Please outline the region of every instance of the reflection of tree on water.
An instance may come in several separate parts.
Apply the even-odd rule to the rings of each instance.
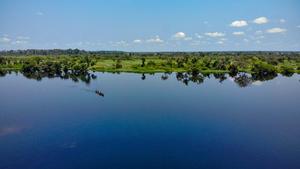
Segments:
[[[252,80],[257,81],[266,81],[271,80],[277,77],[277,73],[253,73],[252,75],[251,73],[252,79]]]
[[[86,71],[52,71],[48,72],[39,70],[33,70],[29,71],[20,71],[24,76],[29,79],[34,79],[38,81],[42,80],[44,78],[53,78],[70,79],[75,82],[81,81],[87,83],[85,84],[90,84],[92,80],[96,79],[98,77],[94,74],[90,73]],[[183,73],[183,72],[176,73],[176,77],[177,81],[181,82],[185,85],[189,85],[190,83],[201,84],[204,82],[205,78],[210,78],[211,75],[221,83],[228,79],[228,76],[232,76],[232,74],[218,73],[211,74],[207,73],[200,73],[196,71],[191,72],[187,72]],[[240,87],[247,87],[253,84],[254,82],[261,81],[261,82],[271,80],[277,77],[279,74],[272,72],[257,72],[252,74],[244,73],[240,73],[236,74],[233,78],[235,83]],[[6,76],[6,74],[10,74],[13,72],[18,73],[18,71],[14,71],[4,70],[0,69],[0,77]],[[169,80],[171,73],[165,73],[161,75],[161,80]],[[146,74],[142,74],[141,79],[144,80],[146,79]],[[294,74],[287,73],[282,76],[291,76]]]
[[[252,84],[253,81],[251,77],[244,73],[242,73],[238,74],[234,79],[234,82],[240,87],[246,87]]]
[[[0,69],[0,77],[4,77],[7,73],[7,71]]]
[[[195,83],[200,84],[204,82],[204,76],[201,74],[197,72],[192,72],[189,78],[189,80]]]
[[[215,78],[215,79],[219,79],[220,84],[221,83],[227,79],[226,74],[224,73],[217,73],[213,74]]]
[[[169,75],[173,74],[170,72],[166,73],[165,73],[161,76],[161,80],[165,80],[169,79]]]
[[[146,80],[146,74],[144,73],[142,73],[141,80]],[[155,75],[155,73],[147,73],[147,75]]]
[[[277,78],[277,74],[275,68],[270,66],[271,65],[265,64],[255,64],[253,68],[252,67],[252,71],[255,73],[252,73],[252,79],[256,81],[258,80],[261,81],[271,80],[275,78],[276,76]]]
[[[146,76],[143,72],[141,79],[141,80],[145,80],[146,78]]]
[[[176,76],[177,80],[182,82],[186,85],[190,84],[188,83],[191,82],[195,83],[200,84],[204,82],[204,78],[203,74],[196,72],[190,72],[186,73],[177,73]]]
[[[277,77],[277,73],[254,73],[250,75],[246,73],[239,73],[235,78],[234,76],[234,80],[238,85],[240,87],[246,87],[251,85],[255,82],[258,81],[262,81],[260,82],[271,80]]]
[[[74,81],[74,82],[78,82],[81,81],[87,83],[85,84],[90,84],[91,80],[93,80],[97,78],[98,77],[94,74],[90,73],[86,71],[79,72],[77,71],[50,71],[48,72],[44,70],[33,69],[29,71],[22,70],[21,72],[26,78],[35,80],[40,81],[44,78],[53,78],[70,79]],[[0,77],[3,77],[7,75],[5,74],[11,74],[12,71],[0,69]],[[18,71],[13,71],[16,73],[18,73]]]
[[[4,77],[8,74],[9,74],[13,73],[18,74],[18,71],[6,70],[4,70],[0,69],[0,77]]]
[[[39,81],[46,77],[51,78],[72,79],[75,82],[82,81],[88,84],[92,81],[91,80],[96,78],[96,76],[88,72],[88,66],[91,64],[88,61],[76,64],[71,64],[67,62],[60,62],[46,61],[41,63],[39,59],[37,57],[36,60],[31,60],[27,61],[23,64],[20,72],[26,77],[30,79],[34,79]]]
[[[273,73],[255,74],[239,73],[234,76],[233,77],[235,83],[240,87],[247,87],[251,85],[252,85],[253,82],[258,81],[266,81],[271,80],[277,77],[277,73]],[[177,80],[182,82],[186,85],[188,85],[190,81],[191,82],[195,83],[200,84],[204,82],[205,78],[210,78],[210,74],[205,74],[197,73],[193,72],[195,73],[177,73],[176,76]],[[214,76],[214,78],[219,80],[220,84],[221,83],[227,79],[227,76],[225,73],[216,73],[212,75]],[[234,75],[232,74],[227,74],[230,76]]]
[[[161,76],[161,80],[167,80],[169,78],[168,74],[164,74]]]
[[[85,84],[90,84],[91,80],[98,78],[96,77],[97,76],[88,72],[77,73],[71,72],[65,72],[61,73],[57,72],[56,73],[40,72],[22,72],[22,73],[26,78],[30,79],[34,79],[38,81],[40,81],[44,78],[57,78],[66,79],[70,79],[75,82],[77,82],[81,81],[87,83]]]

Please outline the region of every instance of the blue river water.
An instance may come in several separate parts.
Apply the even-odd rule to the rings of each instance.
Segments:
[[[81,81],[75,82],[69,79],[53,78],[44,78],[39,81],[27,78],[20,74],[12,73],[0,78],[0,169],[174,169],[300,169],[300,75],[294,75],[290,77],[278,76],[272,80],[264,81],[242,79],[243,83],[227,75],[221,80],[212,75],[199,80],[184,80],[174,73],[166,74],[145,75],[128,73],[115,74],[109,73],[95,73],[97,78],[87,83]]]

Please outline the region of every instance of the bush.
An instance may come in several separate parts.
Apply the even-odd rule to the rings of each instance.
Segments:
[[[118,59],[116,62],[115,68],[118,69],[122,68],[121,60]]]
[[[92,61],[90,65],[92,66],[96,65],[96,62],[94,61]]]
[[[286,65],[282,66],[281,67],[281,74],[285,76],[292,76],[294,73],[294,68],[290,66],[284,66]]]
[[[177,67],[180,68],[184,67],[184,60],[182,58],[178,58],[176,61],[177,63]]]
[[[253,70],[252,76],[253,80],[258,80],[263,81],[270,80],[276,77],[277,76],[276,69],[275,67],[266,63],[262,62],[258,63],[256,63],[253,65],[252,72]]]
[[[145,64],[146,59],[145,58],[141,58],[142,62],[141,67],[144,67],[145,65]]]
[[[237,66],[233,64],[230,64],[228,68],[229,72],[229,75],[232,76],[232,77],[237,75],[239,71]]]
[[[156,66],[156,63],[153,61],[149,61],[147,64],[147,66]]]
[[[25,62],[22,66],[22,72],[33,72],[31,73],[38,71],[39,69],[39,68],[35,63],[31,62]]]
[[[264,62],[258,62],[260,63],[255,63],[253,66],[252,70],[255,74],[256,73],[263,75],[272,74],[276,73],[276,68],[273,66]]]
[[[168,58],[166,62],[166,65],[172,67],[173,65],[172,59]]]
[[[4,64],[3,65],[6,63],[6,59],[5,58],[0,56],[0,64]]]
[[[1,67],[0,70],[0,77],[4,77],[6,75],[6,71],[4,71]]]
[[[72,66],[72,71],[77,74],[81,74],[87,72],[88,66],[87,65],[83,63],[78,63],[80,64],[76,64]]]

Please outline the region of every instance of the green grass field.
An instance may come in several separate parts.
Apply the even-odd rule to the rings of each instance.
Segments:
[[[191,72],[195,71],[205,73],[217,73],[240,72],[252,73],[257,71],[283,73],[300,73],[300,57],[293,57],[279,56],[273,57],[251,56],[237,57],[229,56],[225,57],[219,56],[218,57],[214,56],[196,57],[192,56],[186,57],[172,57],[168,56],[164,57],[101,57],[79,56],[65,56],[28,56],[6,57],[0,57],[0,70],[41,71],[60,71],[64,70],[87,71],[112,72],[124,72],[147,73],[172,72]]]

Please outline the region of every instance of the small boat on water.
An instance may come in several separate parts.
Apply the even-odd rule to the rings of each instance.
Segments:
[[[99,96],[104,97],[104,93],[100,92],[102,91],[96,90],[95,93]]]

